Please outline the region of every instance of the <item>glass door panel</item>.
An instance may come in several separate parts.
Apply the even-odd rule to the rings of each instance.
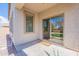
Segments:
[[[60,16],[59,17],[55,17],[50,19],[50,38],[53,40],[57,41],[58,39],[58,41],[63,40],[63,29],[64,21],[64,17]]]
[[[49,19],[44,19],[43,22],[43,38],[45,39],[49,39],[50,37],[50,26]]]

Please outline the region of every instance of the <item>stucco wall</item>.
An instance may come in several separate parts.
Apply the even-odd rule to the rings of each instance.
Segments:
[[[42,22],[42,19],[47,18],[53,17],[61,14],[64,13],[64,37],[63,40],[64,38],[63,42],[64,46],[71,49],[79,51],[79,35],[78,37],[79,31],[79,25],[78,27],[79,23],[79,19],[78,21],[79,17],[79,4],[62,4],[58,5],[47,10],[43,12],[39,13],[39,17],[41,21]],[[40,31],[40,37],[42,37],[42,33],[44,32]],[[40,29],[41,30],[42,30],[42,26],[41,25]],[[42,24],[41,22],[40,24],[42,25]]]
[[[13,19],[14,17],[13,21],[14,27],[14,31],[13,35],[14,39],[12,40],[14,40],[14,44],[17,45],[29,42],[29,41],[33,41],[34,40],[39,39],[38,29],[39,25],[38,27],[38,22],[39,22],[37,14],[35,14],[34,21],[34,32],[29,33],[25,32],[25,16],[23,10],[19,10],[16,8],[15,8],[14,12],[14,16]]]
[[[65,18],[64,18],[65,20],[64,23],[65,21],[64,26],[64,45],[68,48],[69,48],[79,51],[79,35],[78,37],[79,33],[79,7],[75,8],[71,9],[73,10],[67,10],[69,11],[65,12],[65,16],[64,14]]]

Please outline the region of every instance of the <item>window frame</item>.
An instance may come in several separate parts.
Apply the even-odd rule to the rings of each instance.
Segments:
[[[31,15],[27,16],[26,15],[26,32],[33,32],[33,20],[33,16],[29,16]],[[31,28],[32,30],[28,31],[27,28],[29,29],[29,26],[28,28],[27,24],[28,26],[27,21],[30,25],[29,20],[31,23],[32,27]],[[27,20],[27,17],[32,17],[32,19]]]
[[[24,33],[34,33],[35,32],[34,27],[35,29],[35,23],[34,25],[35,21],[34,23],[35,19],[34,21],[35,17],[34,15],[24,13]],[[31,32],[27,32],[26,29],[26,17],[27,15],[32,16],[33,16],[33,31]]]

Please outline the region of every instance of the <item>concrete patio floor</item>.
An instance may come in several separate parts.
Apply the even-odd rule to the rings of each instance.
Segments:
[[[52,49],[55,48],[55,50],[57,49],[59,49],[59,53],[58,54],[60,54],[60,55],[79,55],[79,53],[74,51],[72,51],[63,47],[60,47],[61,45],[58,45],[56,46],[56,44],[54,45],[54,42],[52,46],[52,42],[49,43],[48,41],[43,40],[42,41],[38,39],[38,40],[36,40],[16,46],[16,49],[12,41],[12,39],[10,38],[10,36],[9,36],[9,28],[4,28],[4,27],[0,28],[0,56],[50,56],[50,55],[52,56],[53,55],[55,56],[55,54],[54,53],[55,51]],[[48,52],[50,52],[48,53]],[[58,50],[57,50],[58,51]],[[52,52],[51,52],[52,51]],[[54,51],[54,52],[53,51]],[[63,51],[63,52],[62,51]],[[67,51],[67,52],[66,52]],[[62,53],[61,52],[62,52]]]

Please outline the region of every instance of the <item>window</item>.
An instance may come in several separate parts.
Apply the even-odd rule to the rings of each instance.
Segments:
[[[33,32],[33,16],[26,16],[26,32]]]

